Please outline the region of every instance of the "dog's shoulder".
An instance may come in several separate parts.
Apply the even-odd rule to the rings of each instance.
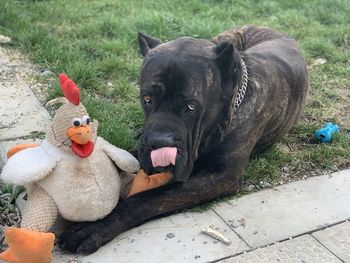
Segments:
[[[244,51],[261,43],[274,40],[281,39],[291,39],[287,34],[280,32],[270,28],[264,27],[260,27],[253,25],[245,25],[243,26],[227,30],[214,37],[212,40],[215,44],[219,44],[223,42],[229,42],[233,43],[236,48],[241,51]]]

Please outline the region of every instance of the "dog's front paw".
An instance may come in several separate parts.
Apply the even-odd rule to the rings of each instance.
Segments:
[[[80,254],[90,254],[94,252],[104,245],[106,241],[104,241],[104,237],[98,233],[94,233],[87,238],[83,240],[80,245],[77,249],[77,253]]]
[[[95,251],[101,246],[100,242],[94,242],[102,239],[95,232],[93,228],[89,225],[83,225],[77,224],[70,229],[62,233],[57,239],[57,243],[59,247],[65,250],[72,252],[76,252],[80,253],[85,254],[91,253]]]
[[[58,237],[57,242],[58,246],[66,250],[73,252],[77,252],[81,254],[89,254],[95,252],[98,248],[102,246],[127,229],[126,225],[121,221],[119,215],[116,213],[112,213],[107,217],[99,221],[88,223],[79,223],[72,226],[71,228],[64,232]]]

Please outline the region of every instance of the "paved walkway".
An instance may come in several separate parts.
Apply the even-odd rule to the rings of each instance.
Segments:
[[[78,262],[91,263],[104,262],[108,263],[117,262],[221,262],[229,263],[248,262],[302,262],[306,263],[350,262],[350,187],[350,169],[327,176],[315,177],[255,193],[222,203],[205,212],[199,213],[182,213],[152,221],[125,233],[116,238],[93,254],[82,258],[76,258]],[[216,229],[227,237],[232,242],[229,246],[201,233],[202,228],[214,225]],[[68,262],[74,257],[65,255],[56,257],[54,262]]]
[[[228,263],[245,262],[350,262],[350,191],[350,169],[329,175],[315,177],[265,190],[221,203],[203,213],[182,213],[155,220],[123,233],[93,254],[85,257],[65,254],[56,250],[53,263],[72,262],[96,263],[123,262],[168,262],[224,262]],[[14,63],[0,48],[0,145],[1,161],[6,162],[4,152],[13,145],[25,141],[41,141],[34,135],[43,133],[51,119],[46,110],[39,102],[25,78],[20,82],[12,83],[6,72]],[[227,245],[201,233],[202,228],[211,226],[231,240],[231,245]],[[25,64],[20,64],[15,67],[25,67]]]

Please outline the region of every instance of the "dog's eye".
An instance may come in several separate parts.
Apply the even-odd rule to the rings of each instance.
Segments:
[[[192,112],[196,109],[196,105],[192,104],[188,104],[187,107],[187,111]]]
[[[81,125],[82,121],[80,118],[74,118],[72,121],[72,125],[76,127],[79,127]]]
[[[152,100],[151,97],[152,96],[147,95],[143,96],[143,100],[145,104],[151,104]]]

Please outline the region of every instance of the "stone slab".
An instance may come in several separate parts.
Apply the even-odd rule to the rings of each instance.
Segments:
[[[263,248],[252,251],[235,257],[220,261],[220,263],[262,263],[266,262],[301,263],[341,263],[341,261],[320,244],[313,238],[309,235],[305,235],[300,237],[273,245]]]
[[[333,226],[324,230],[318,231],[311,234],[315,238],[331,251],[339,258],[345,262],[350,262],[350,222],[346,222],[341,224]]]
[[[232,224],[235,228],[233,228],[250,246],[255,247],[263,246],[268,244],[322,228],[326,225],[344,221],[350,217],[350,170],[346,170],[329,176],[325,176],[315,177],[281,186],[271,189],[262,191],[225,202],[213,208],[228,224]],[[243,224],[235,225],[237,220],[240,220]]]
[[[22,80],[1,82],[1,77],[0,79],[0,96],[1,100],[0,109],[0,140],[11,139],[18,137],[28,136],[34,132],[46,132],[47,125],[50,121],[50,115],[42,105],[38,101],[36,97],[27,84]]]
[[[167,217],[152,221],[124,233],[113,240],[93,254],[83,258],[82,263],[97,263],[102,262],[107,263],[118,262],[123,263],[144,262],[142,263],[167,262],[206,262],[237,254],[245,250],[249,249],[243,241],[211,210],[201,213],[183,213]],[[218,229],[222,233],[231,240],[232,244],[229,246],[215,240],[211,237],[200,233],[203,228],[208,226],[213,223]]]

